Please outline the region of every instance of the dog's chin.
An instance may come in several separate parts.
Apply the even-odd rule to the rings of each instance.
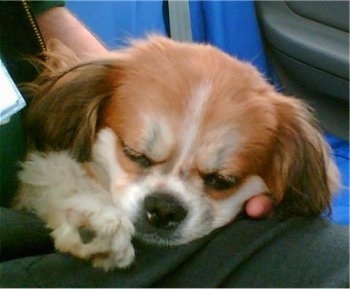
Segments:
[[[203,236],[199,236],[196,238],[183,238],[183,236],[175,234],[168,235],[164,234],[159,234],[159,232],[136,232],[135,239],[140,241],[143,243],[150,245],[154,245],[162,247],[168,247],[179,246],[191,243],[196,240],[200,239],[200,238],[205,236],[207,234],[203,234]]]
[[[148,244],[162,246],[176,246],[181,245],[190,241],[181,234],[181,226],[175,229],[169,229],[155,228],[150,226],[144,221],[138,220],[135,224],[136,233],[135,237],[136,239]]]
[[[149,225],[144,221],[139,220],[134,223],[136,232],[135,239],[147,244],[159,246],[167,246],[165,247],[173,246],[177,246],[187,244],[206,235],[210,233],[210,230],[207,231],[201,230],[201,232],[197,232],[194,234],[186,234],[186,230],[183,229],[187,226],[184,224],[180,224],[174,229],[155,228]]]
[[[187,243],[178,238],[171,236],[163,236],[159,234],[156,232],[137,232],[135,238],[140,241],[147,244],[151,245],[155,245],[165,247],[176,246],[181,245]]]

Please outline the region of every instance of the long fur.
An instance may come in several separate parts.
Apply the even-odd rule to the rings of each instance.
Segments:
[[[49,60],[44,65],[44,70],[36,80],[27,87],[33,99],[25,122],[30,139],[34,142],[34,147],[40,151],[51,150],[69,150],[80,161],[88,161],[91,156],[91,148],[96,136],[96,132],[100,126],[100,113],[122,80],[125,63],[125,58],[113,55],[107,58],[81,63],[70,50],[57,41],[53,41],[50,45],[50,49],[46,56]],[[317,121],[314,117],[311,108],[301,100],[281,95],[269,90],[269,97],[273,99],[278,119],[278,127],[275,133],[275,143],[269,161],[269,167],[264,176],[272,194],[278,201],[277,211],[278,215],[286,217],[297,216],[314,216],[330,208],[330,201],[332,193],[338,188],[339,174],[330,156],[330,149],[323,137]],[[164,45],[165,40],[155,38],[153,45],[159,47]],[[139,46],[144,50],[144,42],[134,42]]]
[[[22,86],[31,99],[30,108],[27,112],[25,120],[26,129],[35,149],[42,151],[49,150],[69,150],[80,161],[86,161],[90,159],[92,145],[99,125],[99,111],[104,102],[111,96],[114,87],[108,76],[111,71],[118,73],[118,66],[114,60],[99,60],[81,63],[74,54],[61,43],[54,40],[49,45],[49,50],[45,55],[48,62],[41,62],[44,70],[34,82]]]
[[[269,193],[276,202],[275,214],[281,218],[297,216],[316,216],[330,209],[331,196],[339,186],[339,173],[332,159],[330,149],[309,106],[301,100],[278,93],[250,64],[241,62],[208,45],[179,43],[163,37],[154,36],[145,41],[135,41],[130,48],[82,62],[67,48],[56,41],[50,44],[41,74],[34,82],[25,86],[32,99],[24,120],[30,141],[30,153],[24,163],[19,176],[22,184],[17,200],[17,207],[34,211],[49,224],[57,248],[82,258],[92,258],[95,266],[105,268],[124,267],[132,262],[134,255],[131,239],[135,228],[138,236],[138,228],[144,229],[143,239],[157,243],[176,244],[186,243],[232,221],[249,198],[260,193]],[[144,212],[144,201],[155,192],[169,193],[165,202],[168,207],[181,207],[185,219],[176,230],[160,233],[141,218],[151,218],[152,214]],[[98,235],[90,245],[79,239],[81,225]],[[216,187],[218,180],[213,178],[219,171],[232,183],[227,187]],[[169,200],[176,200],[176,205],[168,205]],[[64,178],[75,177],[66,184]],[[41,179],[49,184],[40,184]]]
[[[285,218],[295,216],[316,216],[325,211],[331,212],[330,201],[333,193],[338,189],[339,179],[339,174],[330,156],[330,148],[324,139],[317,122],[312,113],[312,109],[300,100],[288,98],[288,102],[279,101],[278,110],[280,114],[279,127],[271,163],[271,168],[267,170],[268,178],[274,177],[271,186],[271,191],[276,193],[276,198],[280,200],[276,213],[281,217]]]

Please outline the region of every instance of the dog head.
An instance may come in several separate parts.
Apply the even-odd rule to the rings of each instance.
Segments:
[[[277,203],[276,214],[282,217],[317,215],[329,207],[331,192],[335,190],[338,180],[338,172],[329,155],[329,148],[318,129],[309,107],[300,100],[277,93],[251,64],[241,62],[208,45],[180,43],[161,37],[152,37],[145,41],[137,41],[129,48],[81,64],[71,53],[62,52],[50,55],[47,67],[33,86],[33,100],[27,116],[28,129],[37,149],[69,150],[81,163],[87,161],[97,165],[97,177],[108,189],[115,203],[123,209],[135,224],[138,235],[144,240],[165,244],[179,244],[188,242],[230,222],[239,212],[246,201],[254,195],[265,193],[271,194]]]

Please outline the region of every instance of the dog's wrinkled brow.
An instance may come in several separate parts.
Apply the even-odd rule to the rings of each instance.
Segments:
[[[227,167],[228,163],[239,146],[239,137],[237,131],[229,126],[223,126],[221,127],[214,128],[207,132],[200,145],[198,149],[197,160],[199,168],[204,172],[215,172]]]
[[[161,137],[161,132],[162,130],[159,123],[154,122],[156,121],[151,121],[148,126],[147,129],[147,134],[144,139],[143,143],[146,151],[154,154],[154,149],[162,136]]]
[[[141,152],[150,158],[155,161],[166,161],[171,153],[174,157],[171,170],[173,175],[181,171],[183,172],[195,165],[200,171],[211,172],[222,169],[231,157],[233,152],[237,147],[237,134],[236,130],[226,124],[207,129],[205,133],[202,132],[205,114],[208,106],[208,100],[211,94],[212,86],[210,82],[206,80],[194,86],[186,108],[184,110],[184,115],[176,121],[178,130],[175,131],[171,121],[166,115],[143,115],[142,122],[144,127],[142,131],[141,140]]]
[[[168,156],[172,148],[173,140],[173,133],[170,128],[170,126],[165,117],[152,118],[148,116],[144,116],[144,128],[143,132],[141,136],[141,151],[151,158],[155,161],[164,161]]]

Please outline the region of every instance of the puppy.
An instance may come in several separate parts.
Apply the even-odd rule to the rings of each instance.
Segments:
[[[330,156],[330,150],[323,138],[308,106],[300,100],[277,93],[252,65],[237,60],[209,45],[180,43],[158,36],[153,36],[144,41],[134,41],[131,47],[82,63],[72,52],[58,43],[48,52],[44,71],[29,87],[33,97],[26,116],[26,128],[31,141],[31,148],[19,174],[21,185],[16,202],[16,207],[34,212],[48,224],[57,250],[70,253],[80,258],[91,260],[93,265],[107,270],[117,267],[122,268],[130,265],[135,257],[131,240],[134,236],[148,242],[163,245],[180,245],[201,237],[233,220],[248,199],[255,195],[265,193],[270,194],[277,204],[275,212],[279,217],[316,216],[329,208],[331,195],[338,185],[338,172]]]

